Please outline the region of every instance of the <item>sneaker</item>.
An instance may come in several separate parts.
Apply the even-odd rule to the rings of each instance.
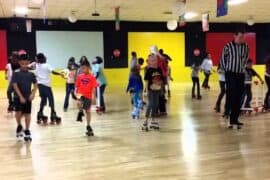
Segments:
[[[150,127],[152,129],[158,130],[159,128],[159,123],[156,121],[152,121]]]
[[[200,100],[202,99],[202,96],[200,95],[198,95],[197,99]]]
[[[24,141],[25,140],[27,142],[31,142],[32,141],[31,134],[30,130],[25,130],[24,134],[25,133]]]
[[[192,95],[192,99],[195,99],[197,97],[194,95]]]
[[[86,129],[87,130],[86,135],[89,136],[94,136],[93,130],[91,126],[87,126]]]
[[[67,112],[67,108],[64,108],[63,111],[66,112]]]
[[[83,111],[80,111],[77,116],[77,120],[75,121],[82,122],[83,122],[83,119],[82,118],[84,115]]]
[[[144,131],[148,131],[147,132],[149,131],[148,125],[148,121],[147,120],[145,121],[144,122],[142,126],[142,130]]]
[[[18,125],[16,131],[16,137],[20,139],[21,138],[25,135],[23,133],[23,129],[22,125]]]
[[[241,126],[243,126],[245,124],[241,122],[237,122],[236,125]]]

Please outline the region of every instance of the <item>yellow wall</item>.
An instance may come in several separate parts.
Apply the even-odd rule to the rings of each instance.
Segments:
[[[172,59],[172,63],[171,61],[170,64],[172,71],[172,75],[175,81],[175,82],[179,82],[186,81],[187,79],[186,75],[188,75],[188,81],[190,78],[190,70],[189,68],[185,68],[185,37],[184,33],[141,33],[135,32],[133,33],[128,33],[128,50],[130,55],[132,51],[138,52],[137,53],[139,57],[141,57],[146,58],[149,54],[149,50],[150,46],[155,45],[157,45],[159,49],[160,48],[164,49],[165,53],[169,55]]]

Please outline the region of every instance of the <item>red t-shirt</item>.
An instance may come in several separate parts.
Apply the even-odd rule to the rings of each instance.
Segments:
[[[157,56],[157,63],[159,68],[161,69],[163,77],[166,77],[167,75],[167,67],[166,60],[164,58]]]
[[[92,99],[92,93],[94,88],[98,87],[98,84],[95,78],[92,74],[80,74],[77,78],[76,83],[77,93],[82,95],[83,96],[87,98]]]

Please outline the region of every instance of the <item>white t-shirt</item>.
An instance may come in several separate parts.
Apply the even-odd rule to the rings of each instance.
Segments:
[[[5,69],[7,70],[7,77],[9,82],[11,82],[13,72],[12,67],[10,63],[7,64]]]
[[[205,60],[204,58],[202,65],[201,64],[201,69],[206,72],[212,71],[213,65],[213,63],[211,59],[206,58]]]
[[[49,87],[51,86],[51,72],[54,70],[49,64],[45,63],[42,64],[38,63],[32,63],[31,66],[35,65],[35,72],[37,79],[38,84],[42,84]]]

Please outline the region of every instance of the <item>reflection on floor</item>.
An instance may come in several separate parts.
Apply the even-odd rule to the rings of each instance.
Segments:
[[[0,179],[21,179],[25,180],[32,179],[40,180],[45,179],[58,180],[81,179],[180,179],[200,179],[237,180],[248,179],[257,180],[270,178],[270,127],[269,114],[260,114],[242,118],[245,124],[244,129],[239,131],[227,130],[225,121],[220,115],[213,112],[213,107],[218,91],[217,86],[209,91],[203,91],[203,97],[201,101],[191,99],[190,86],[185,84],[173,86],[172,97],[168,102],[169,116],[160,120],[161,131],[142,132],[140,128],[140,122],[131,119],[130,114],[131,109],[129,95],[125,94],[124,88],[114,87],[109,88],[106,95],[108,107],[108,113],[101,116],[93,114],[93,126],[96,136],[89,138],[84,136],[85,126],[75,121],[76,113],[75,103],[71,103],[71,108],[65,114],[62,109],[64,94],[64,89],[55,89],[56,101],[58,112],[62,117],[63,121],[62,125],[56,126],[39,126],[34,122],[39,100],[38,96],[34,101],[32,130],[33,136],[33,142],[29,144],[16,141],[14,132],[16,127],[14,116],[6,113],[7,102],[4,96],[4,89],[0,89],[0,138]]]

